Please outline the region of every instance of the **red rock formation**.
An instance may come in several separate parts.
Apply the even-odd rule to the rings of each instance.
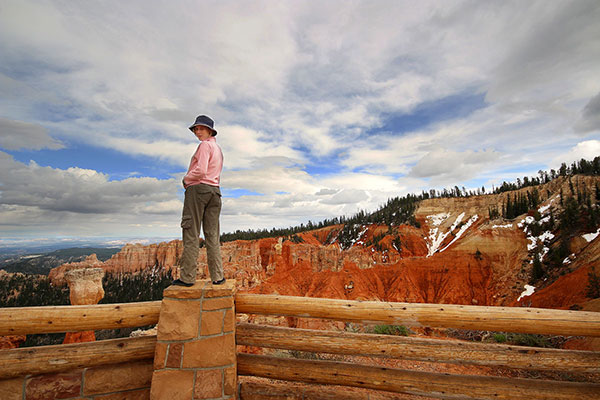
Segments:
[[[421,202],[414,215],[421,228],[405,225],[391,227],[376,225],[365,226],[362,235],[349,250],[341,250],[335,239],[342,226],[332,226],[296,235],[301,241],[273,238],[248,241],[241,240],[224,243],[222,249],[225,277],[238,280],[239,290],[252,292],[355,299],[373,299],[393,301],[450,303],[488,305],[514,305],[532,273],[528,248],[529,241],[523,229],[517,225],[524,217],[511,221],[489,221],[489,207],[501,205],[508,193],[495,195],[431,199]],[[152,267],[168,271],[175,270],[182,251],[182,241],[174,241],[147,246],[137,244],[127,245],[109,260],[99,264],[95,259],[85,260],[89,264],[102,267],[106,272],[138,272]],[[541,290],[528,299],[534,306],[568,307],[585,300],[584,287],[581,283],[587,273],[585,267],[598,262],[584,254],[600,254],[600,247],[588,251],[589,245],[577,239],[572,247],[577,253],[577,260],[573,265],[573,279],[566,276],[555,283],[558,291],[568,293],[572,298],[561,297],[554,294],[545,297]],[[542,200],[550,205],[560,189],[568,190],[568,180],[558,179],[538,189]],[[61,266],[51,272],[52,281],[59,283],[65,270],[82,266],[76,263]],[[199,257],[199,278],[207,277],[206,254],[202,248]],[[600,180],[596,177],[576,177],[573,184],[592,185]],[[380,238],[375,246],[373,239]],[[523,193],[533,188],[523,188]]]
[[[94,253],[81,262],[69,263],[60,266],[51,270],[49,274],[49,278],[54,285],[61,285],[65,284],[64,275],[66,271],[75,269],[100,267],[108,273],[129,273],[142,271],[154,267],[170,271],[173,267],[177,265],[183,249],[182,241],[178,240],[149,245],[135,244],[128,244],[123,247],[120,252],[114,255],[108,260],[104,262],[99,261]]]
[[[65,337],[62,344],[79,343],[88,342],[92,342],[96,340],[95,333],[94,331],[84,331],[80,332],[66,332]]]
[[[50,271],[48,276],[51,281],[53,285],[60,286],[66,284],[67,282],[65,279],[65,273],[70,270],[74,270],[88,268],[103,268],[104,264],[97,258],[96,254],[92,254],[83,261],[79,262],[67,263],[55,268]]]
[[[126,244],[121,251],[105,262],[103,268],[108,272],[116,273],[123,272],[135,272],[154,267],[162,268],[169,270],[177,264],[183,250],[183,246],[181,240],[174,240],[174,241],[148,245],[134,244]]]
[[[0,336],[0,349],[12,349],[17,348],[26,340],[26,336],[24,335],[13,335],[9,336]]]
[[[510,305],[517,306],[523,306],[545,308],[568,309],[574,306],[580,307],[590,300],[587,296],[588,275],[593,266],[600,275],[600,236],[589,244],[583,245],[577,240],[577,246],[582,249],[575,257],[570,266],[572,272],[566,274],[560,277],[550,285],[535,291],[532,295],[523,297],[520,301],[516,301]]]
[[[85,268],[79,269],[69,270],[63,275],[69,286],[70,294],[70,301],[72,305],[90,305],[97,304],[104,296],[104,291],[102,285],[102,278],[104,275],[104,270],[101,268]],[[63,343],[74,343],[95,341],[95,336],[94,331],[85,331],[83,332],[67,332]]]
[[[429,228],[418,229],[411,226],[396,227],[395,235],[385,235],[380,243],[380,249],[358,245],[343,251],[335,244],[323,244],[327,235],[333,228],[300,234],[305,242],[297,243],[281,238],[271,238],[252,241],[238,241],[223,243],[222,252],[226,278],[236,278],[241,289],[261,293],[276,293],[292,295],[356,299],[375,299],[392,301],[458,303],[465,304],[500,304],[508,294],[497,295],[496,278],[506,272],[502,267],[514,268],[511,261],[514,257],[512,246],[527,247],[522,233],[505,230],[498,232],[473,227],[471,232],[447,249],[428,258],[424,231]],[[108,272],[134,272],[157,266],[166,270],[174,269],[182,249],[180,240],[151,246],[129,245],[105,263],[90,262]],[[387,232],[387,227],[373,225],[365,232],[365,241]],[[206,277],[206,255],[202,250],[199,257],[199,277]],[[73,268],[73,264],[66,264],[53,271],[52,278],[63,276],[65,269]],[[391,241],[399,237],[401,244],[400,253]],[[478,249],[485,255],[476,257]]]
[[[65,278],[69,286],[70,296],[70,301],[72,305],[90,305],[97,304],[104,296],[104,291],[102,285],[102,279],[104,275],[104,270],[101,268],[85,268],[83,269],[70,270],[65,273]]]

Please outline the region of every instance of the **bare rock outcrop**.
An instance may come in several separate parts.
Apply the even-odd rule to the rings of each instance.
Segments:
[[[81,262],[68,263],[52,269],[48,275],[53,285],[60,286],[66,283],[64,276],[67,271],[75,269],[88,268],[101,268],[107,273],[134,273],[143,271],[149,268],[156,268],[169,271],[177,265],[183,249],[183,244],[179,239],[174,241],[148,245],[136,244],[128,244],[123,247],[120,252],[114,255],[108,260],[104,262],[99,261],[94,253]]]
[[[97,258],[96,254],[91,254],[84,260],[79,262],[67,263],[55,268],[50,271],[48,276],[53,285],[60,286],[66,284],[65,275],[66,271],[74,270],[90,268],[98,268],[103,266],[103,263]]]
[[[102,279],[105,271],[101,268],[84,268],[82,269],[76,269],[67,271],[64,275],[64,277],[69,286],[70,294],[70,301],[72,305],[90,305],[97,304],[104,296],[104,290],[102,286]],[[87,331],[83,332],[67,332],[63,343],[71,343],[95,341],[95,336],[94,331]]]
[[[124,246],[120,252],[116,254],[104,263],[103,267],[106,272],[115,273],[125,272],[125,273],[141,271],[153,267],[170,270],[177,265],[183,250],[183,246],[182,241],[178,240],[168,242],[164,242],[157,244],[145,245],[139,244],[128,244]]]
[[[11,349],[18,348],[26,339],[26,335],[11,335],[9,336],[0,336],[0,349]]]
[[[84,268],[82,269],[70,270],[65,273],[65,279],[69,286],[70,294],[70,301],[72,305],[88,305],[97,304],[104,296],[104,290],[102,286],[102,279],[104,275],[104,270],[101,268]]]

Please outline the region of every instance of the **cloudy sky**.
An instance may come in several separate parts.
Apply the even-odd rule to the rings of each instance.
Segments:
[[[390,197],[456,185],[471,188],[493,185],[560,166],[561,162],[600,155],[600,4],[597,0],[487,1],[172,1],[46,1],[0,0],[0,244],[29,238],[80,237],[178,237],[183,194],[180,182],[198,142],[187,128],[198,114],[208,114],[216,121],[217,139],[224,153],[222,230],[281,227],[377,208]]]

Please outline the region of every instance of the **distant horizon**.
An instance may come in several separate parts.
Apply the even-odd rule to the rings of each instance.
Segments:
[[[187,129],[200,113],[213,117],[223,152],[221,232],[294,226],[377,208],[389,198],[444,187],[488,188],[583,158],[590,159],[600,154],[600,59],[600,4],[597,0],[447,1],[374,0],[313,2],[223,2],[165,3],[157,0],[95,3],[3,0],[0,16],[0,111],[0,238],[134,238],[179,237],[183,195],[181,180],[199,141]],[[199,23],[195,15],[211,15]]]
[[[181,236],[157,236],[151,237],[129,236],[93,236],[83,237],[65,236],[63,237],[8,237],[0,238],[0,255],[4,251],[9,250],[13,250],[21,247],[25,249],[31,249],[48,247],[54,249],[62,249],[72,247],[113,247],[117,248],[122,247],[128,244],[140,244],[144,245],[155,244],[176,240],[180,240]],[[297,227],[302,224],[297,225],[275,226],[264,228],[247,229],[243,231],[251,230],[258,231],[262,229],[281,229]],[[493,185],[492,188],[486,188],[485,192],[477,195],[493,195],[496,188]],[[482,187],[464,188],[468,192],[478,192]],[[326,219],[315,220],[308,218],[306,222],[311,222],[316,225]],[[328,219],[334,218],[351,217],[351,214],[334,216]],[[539,176],[520,176],[516,179],[525,178],[539,178]],[[517,184],[517,181],[509,181],[503,180],[502,183],[513,184]],[[368,213],[377,211],[377,209],[363,210]],[[439,190],[441,191],[448,189],[452,190],[456,185]],[[221,232],[223,234],[234,233],[235,231]],[[408,193],[411,195],[420,195],[423,191],[419,193]],[[553,170],[558,174],[560,168],[558,167]],[[550,174],[551,170],[546,171],[537,171]],[[571,164],[561,163],[566,164],[569,169]],[[400,196],[394,196],[387,199],[395,198]],[[582,159],[590,162],[594,160]],[[429,191],[424,189],[425,193]]]
[[[178,239],[173,237],[146,237],[142,238],[138,237],[95,237],[92,236],[83,238],[54,238],[50,237],[28,238],[0,238],[0,254],[4,251],[19,249],[20,248],[25,250],[32,249],[41,249],[48,248],[54,250],[69,248],[82,248],[91,247],[114,248],[121,248],[128,244],[138,244],[147,245],[156,243],[167,242]]]
[[[27,246],[24,248],[32,248],[48,246],[53,247],[58,246],[62,244],[69,247],[78,247],[77,245],[84,247],[96,246],[105,247],[121,247],[127,244],[149,244],[165,242],[181,239],[181,236],[157,236],[151,237],[129,236],[97,236],[77,237],[73,236],[53,237],[0,237],[0,250],[8,248],[15,248],[20,246]],[[253,230],[286,228],[301,225],[276,226],[261,228],[256,228]],[[309,221],[316,223],[323,221],[325,218],[318,220],[308,218],[305,222]],[[349,217],[349,215],[338,215],[331,217]],[[365,210],[367,212],[373,212],[377,209]],[[220,233],[234,233],[236,230]],[[476,190],[479,188],[469,188],[466,190]],[[394,196],[387,199],[390,199],[399,196]],[[419,193],[409,193],[415,195]],[[492,193],[485,193],[486,195]]]

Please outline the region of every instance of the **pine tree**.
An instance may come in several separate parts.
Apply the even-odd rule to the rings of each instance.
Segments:
[[[507,219],[513,219],[514,217],[514,212],[512,204],[510,197],[508,194],[506,202],[506,207],[504,217]]]
[[[592,267],[588,274],[588,284],[586,288],[586,293],[588,297],[593,299],[600,297],[600,275],[596,271],[595,267]]]
[[[532,270],[531,283],[534,283],[540,279],[544,277],[544,271],[543,266],[538,254],[535,254],[534,257]]]

